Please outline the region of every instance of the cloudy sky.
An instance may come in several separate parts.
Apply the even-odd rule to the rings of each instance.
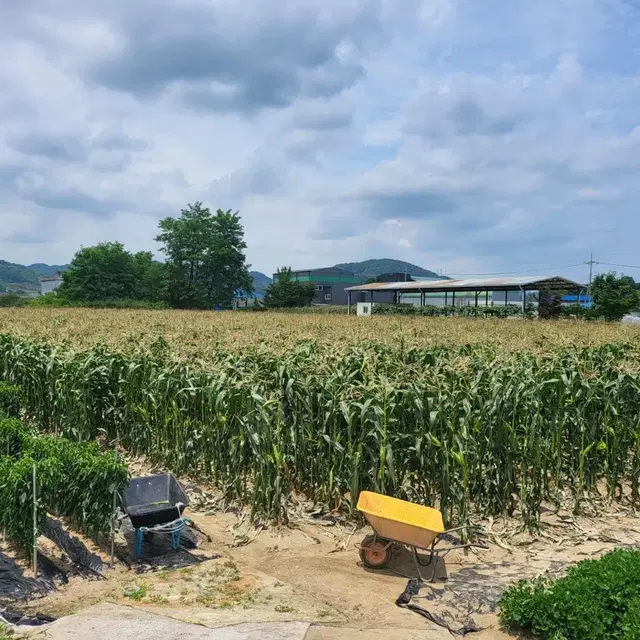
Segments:
[[[495,272],[554,271],[583,280],[585,268],[559,268],[587,260],[591,251],[602,261],[640,264],[640,0],[227,0],[22,0],[0,3],[0,258],[23,263],[68,261],[79,246],[120,239],[132,250],[158,250],[153,240],[158,220],[199,199],[213,208],[238,208],[245,224],[249,260],[256,269],[269,273],[282,263],[302,268],[376,257],[398,257],[454,275]]]

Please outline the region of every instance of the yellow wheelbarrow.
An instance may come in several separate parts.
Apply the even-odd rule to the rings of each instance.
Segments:
[[[364,491],[360,495],[357,507],[365,516],[375,533],[366,537],[358,547],[360,551],[360,557],[365,566],[372,569],[383,569],[388,565],[391,558],[391,549],[394,544],[407,545],[413,552],[413,556],[419,579],[425,583],[420,567],[427,567],[433,564],[430,581],[434,581],[438,564],[432,560],[445,557],[450,551],[473,547],[486,548],[482,545],[474,544],[457,545],[445,548],[436,548],[443,536],[469,528],[468,526],[445,530],[441,513],[434,509],[376,493]],[[428,561],[423,562],[418,553],[418,549],[429,552]]]

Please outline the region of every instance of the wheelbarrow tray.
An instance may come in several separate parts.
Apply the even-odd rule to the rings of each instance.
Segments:
[[[189,499],[178,481],[171,473],[148,476],[132,479],[124,495],[124,505],[134,528],[150,527],[167,523],[174,521],[181,517],[186,507],[189,503]]]
[[[409,546],[425,550],[430,549],[434,542],[445,530],[441,513],[434,509],[395,498],[371,492],[364,491],[360,494],[357,509],[362,512],[378,537]]]

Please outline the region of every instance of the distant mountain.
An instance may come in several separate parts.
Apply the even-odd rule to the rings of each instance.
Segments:
[[[271,283],[272,279],[266,275],[260,272],[255,271],[251,271],[250,274],[253,278],[256,284],[260,284],[267,285]]]
[[[271,285],[272,279],[266,275],[260,272],[255,271],[251,271],[250,274],[253,278],[255,291],[260,292],[264,292],[270,283]]]
[[[434,272],[404,261],[393,259],[372,259],[367,261],[336,264],[335,267],[347,270],[352,272],[364,280],[382,275],[388,273],[405,273],[418,278],[438,278],[447,279]]]
[[[40,276],[52,276],[59,272],[65,271],[69,269],[69,265],[50,265],[42,263],[36,263],[26,267]]]
[[[54,276],[57,272],[67,270],[70,265],[50,265],[42,263],[38,263],[27,266],[0,260],[0,293],[7,291],[11,291],[29,293],[39,292],[40,288],[40,276]]]
[[[0,260],[0,293],[7,290],[28,292],[39,291],[39,276],[51,276],[68,269],[70,265],[50,265],[43,263],[37,263],[26,266]],[[334,266],[354,273],[363,280],[387,273],[407,273],[413,277],[435,278],[439,277],[436,273],[413,264],[399,260],[391,259],[374,259],[361,262],[343,263]],[[255,291],[263,293],[272,281],[270,277],[261,272],[251,270],[250,274],[254,281]]]
[[[26,291],[24,292],[37,291],[39,288],[39,277],[37,273],[22,265],[0,260],[0,292],[9,291]]]

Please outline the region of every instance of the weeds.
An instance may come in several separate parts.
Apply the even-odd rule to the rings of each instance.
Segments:
[[[127,598],[133,601],[138,602],[142,600],[147,596],[148,590],[147,586],[143,584],[138,585],[132,585],[129,587],[125,587],[123,594]]]
[[[12,640],[15,638],[13,630],[7,625],[3,623],[0,623],[0,640]]]

